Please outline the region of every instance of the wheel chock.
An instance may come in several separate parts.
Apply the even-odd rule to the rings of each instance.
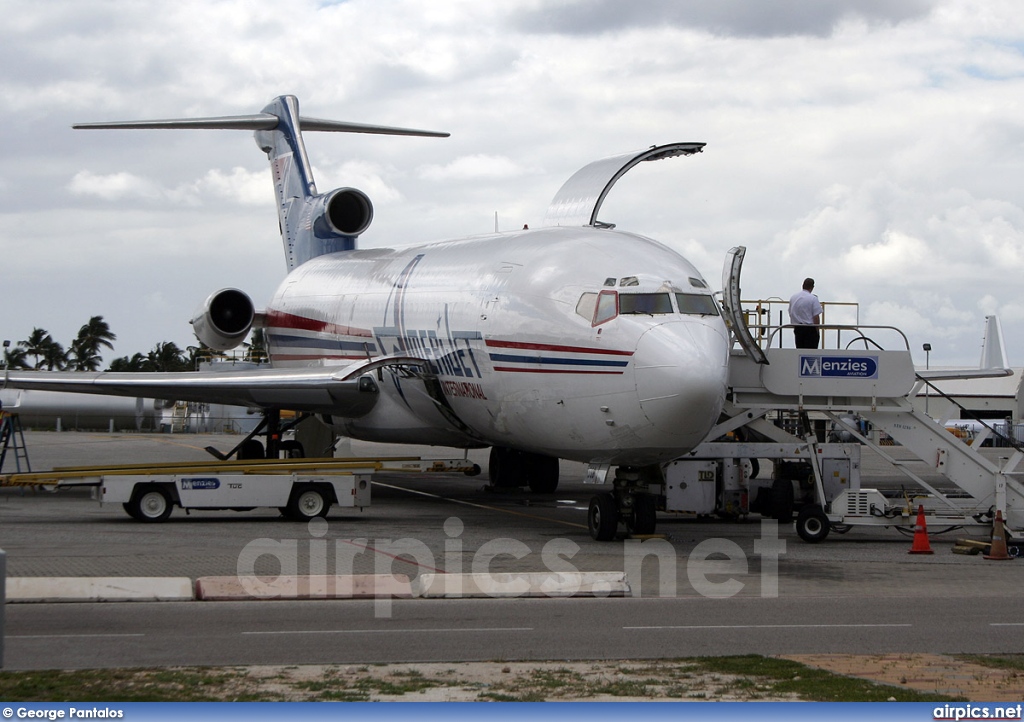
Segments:
[[[956,554],[971,555],[977,555],[983,552],[988,552],[992,542],[972,539],[957,539],[953,545],[952,552]]]

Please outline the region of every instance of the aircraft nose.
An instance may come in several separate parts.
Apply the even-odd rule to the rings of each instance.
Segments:
[[[723,404],[727,382],[729,345],[724,327],[710,319],[695,319],[659,325],[646,332],[639,340],[634,358],[637,391],[641,408],[648,419],[660,432],[667,434],[677,443],[694,446],[701,442],[717,420]]]

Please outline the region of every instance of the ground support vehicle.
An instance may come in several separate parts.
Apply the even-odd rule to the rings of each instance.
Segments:
[[[470,475],[479,473],[479,467],[465,459],[442,459],[426,460],[408,457],[391,457],[375,459],[249,460],[234,462],[205,462],[186,464],[129,465],[110,467],[68,467],[51,471],[0,476],[0,486],[37,487],[56,490],[74,487],[90,487],[93,498],[102,503],[120,503],[131,517],[141,522],[160,522],[167,519],[175,506],[187,510],[223,510],[246,511],[261,507],[278,508],[286,518],[302,521],[326,516],[332,506],[361,509],[370,506],[372,477],[377,472],[462,472]]]

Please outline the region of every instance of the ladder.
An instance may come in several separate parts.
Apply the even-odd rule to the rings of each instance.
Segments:
[[[13,451],[14,460],[16,473],[31,472],[31,467],[25,442],[23,431],[18,414],[0,411],[0,471],[2,473],[9,449]]]
[[[188,430],[189,406],[189,402],[176,401],[172,410],[171,427],[171,433],[182,433]]]

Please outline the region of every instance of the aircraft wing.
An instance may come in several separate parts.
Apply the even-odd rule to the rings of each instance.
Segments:
[[[418,358],[393,356],[348,365],[331,367],[246,369],[237,371],[159,372],[72,372],[4,371],[1,387],[179,400],[330,414],[349,417],[361,417],[373,408],[379,395],[377,383],[368,373],[386,367],[423,369],[424,361]]]

